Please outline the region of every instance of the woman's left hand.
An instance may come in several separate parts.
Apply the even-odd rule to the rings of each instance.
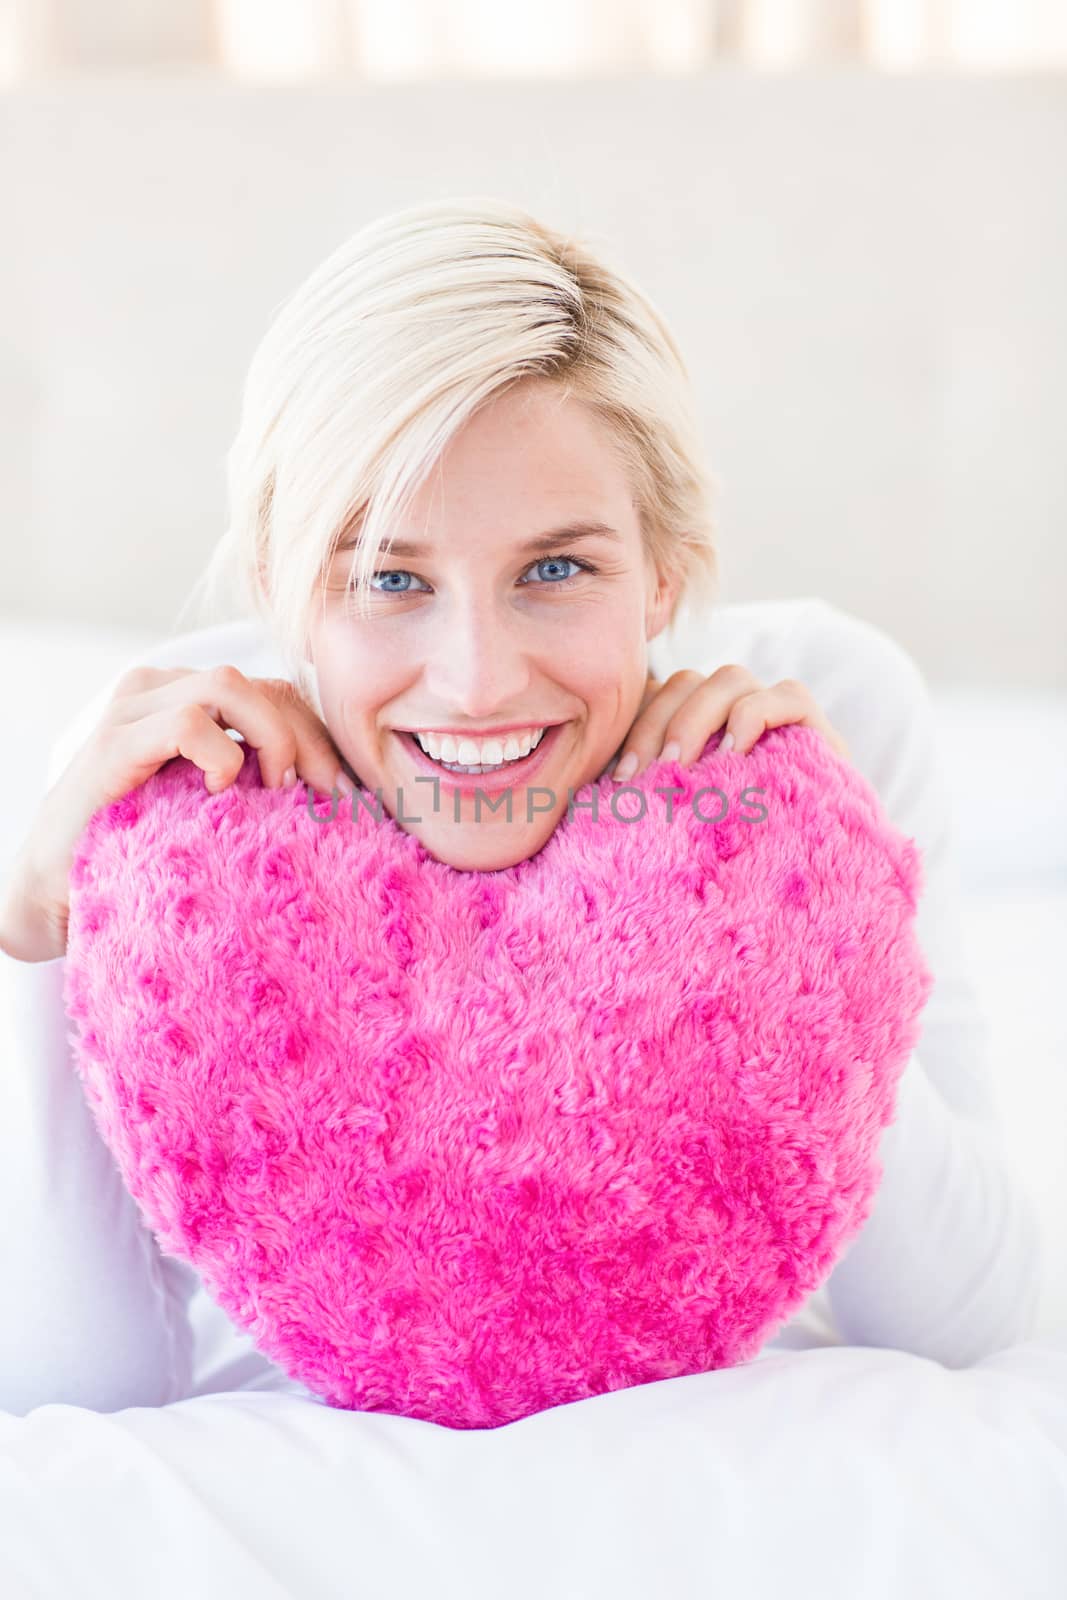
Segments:
[[[767,688],[747,668],[736,664],[726,664],[707,677],[690,668],[676,671],[661,685],[650,672],[641,705],[621,749],[619,760],[606,770],[615,782],[629,781],[654,761],[674,759],[686,766],[698,759],[712,734],[726,728],[718,750],[732,748],[737,754],[746,754],[768,728],[795,723],[812,727],[822,735],[836,753],[851,762],[851,754],[842,736],[835,730],[806,687],[795,679],[785,679]]]

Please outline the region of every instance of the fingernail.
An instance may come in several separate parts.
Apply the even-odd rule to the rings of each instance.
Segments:
[[[735,740],[732,732],[727,732],[722,739],[718,748],[720,753],[728,752],[734,746]]]
[[[680,743],[676,740],[672,739],[664,746],[660,759],[666,761],[675,761],[679,759],[681,748]]]
[[[632,751],[622,757],[612,775],[613,781],[624,781],[634,773],[638,763],[638,754]]]
[[[286,787],[292,787],[296,782],[296,774],[295,767],[291,766],[286,769],[283,778],[283,785]]]
[[[334,786],[342,796],[350,797],[353,791],[350,781],[344,771],[339,769],[334,780]]]

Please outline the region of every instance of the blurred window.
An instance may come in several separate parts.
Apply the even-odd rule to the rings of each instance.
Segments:
[[[98,0],[0,0],[0,82],[9,85],[55,75],[128,71],[185,71],[255,81],[349,80],[402,81],[451,78],[570,77],[634,73],[693,74],[727,63],[769,72],[852,63],[887,72],[1005,72],[1062,71],[1067,62],[1067,3],[1063,0],[100,0]]]

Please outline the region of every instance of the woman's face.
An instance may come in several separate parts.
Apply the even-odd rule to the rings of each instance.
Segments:
[[[383,809],[441,861],[464,870],[497,870],[534,856],[567,813],[570,792],[600,777],[622,743],[640,707],[648,673],[647,644],[667,622],[672,598],[646,559],[628,482],[594,413],[544,379],[529,379],[485,405],[448,446],[371,580],[370,615],[364,620],[344,593],[352,547],[337,552],[312,629],[312,655],[323,716],[338,749],[371,795],[380,788]],[[456,744],[421,752],[409,730],[450,732]],[[600,523],[613,532],[552,532],[579,523]],[[546,730],[530,753],[522,731]],[[447,769],[460,762],[482,769],[470,776]]]

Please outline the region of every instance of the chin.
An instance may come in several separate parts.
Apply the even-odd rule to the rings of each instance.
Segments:
[[[539,829],[502,826],[496,829],[460,824],[421,831],[413,829],[423,846],[435,859],[458,870],[490,872],[504,870],[532,857],[543,847],[554,831],[555,820],[545,817]]]

